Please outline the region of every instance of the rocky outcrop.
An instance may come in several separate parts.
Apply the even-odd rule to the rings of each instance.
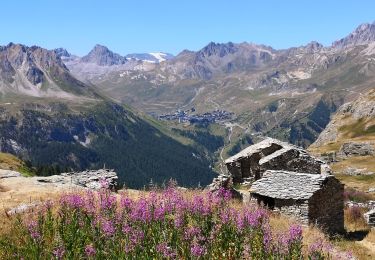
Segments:
[[[347,142],[342,145],[336,157],[343,158],[354,156],[360,156],[375,155],[375,151],[374,144],[371,142]]]
[[[59,185],[74,185],[90,189],[97,190],[104,188],[108,188],[112,190],[117,188],[117,182],[118,178],[117,173],[112,170],[104,169],[100,169],[98,170],[91,170],[80,172],[75,172],[63,173],[60,175],[55,175],[47,177],[35,177],[38,182],[43,183],[51,183]]]
[[[0,169],[0,180],[4,178],[19,177],[21,177],[21,173],[17,172],[18,171],[6,170]]]
[[[371,24],[367,23],[361,25],[357,27],[355,31],[351,33],[346,37],[334,42],[332,45],[335,48],[341,48],[352,47],[357,45],[361,45],[368,44],[375,41],[375,22]]]
[[[24,178],[29,181],[33,181],[37,185],[49,185],[51,184],[57,186],[73,186],[86,188],[94,190],[98,190],[104,188],[114,190],[118,188],[118,182],[117,184],[118,177],[116,172],[112,170],[104,169],[92,170],[88,170],[80,172],[74,172],[62,173],[59,175],[54,175],[46,177],[23,177],[19,172],[8,170],[0,170],[0,179],[13,178]]]

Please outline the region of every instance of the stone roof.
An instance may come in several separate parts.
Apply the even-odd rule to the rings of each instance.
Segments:
[[[254,182],[251,187],[250,192],[256,194],[273,198],[282,199],[307,200],[317,191],[321,189],[325,181],[329,178],[334,178],[334,175],[326,175],[303,173],[299,173],[287,171],[283,171],[268,170],[264,174],[262,178]]]
[[[293,145],[276,139],[270,138],[266,138],[266,139],[256,144],[250,146],[244,149],[235,155],[229,158],[225,161],[226,164],[234,162],[246,157],[248,157],[256,153],[260,153],[261,152],[265,149],[269,148],[273,145],[277,145],[281,147],[280,148],[276,150],[281,150],[282,148],[283,152],[284,152],[291,149],[299,149],[299,148]]]

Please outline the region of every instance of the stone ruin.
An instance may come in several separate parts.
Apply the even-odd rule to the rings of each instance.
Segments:
[[[268,170],[264,174],[262,178],[253,183],[250,190],[251,196],[257,200],[259,204],[262,204],[275,211],[278,211],[284,214],[292,216],[297,219],[302,223],[307,225],[311,224],[315,224],[330,234],[341,233],[344,231],[344,202],[343,198],[344,186],[333,175],[329,175],[302,173],[283,171]]]
[[[282,170],[314,174],[329,173],[329,167],[322,161],[310,155],[303,149],[288,143],[270,138],[268,138],[254,145],[248,147],[237,154],[227,159],[225,163],[234,183],[240,183],[244,181],[254,181],[260,179],[266,170]]]
[[[343,197],[344,187],[331,173],[330,167],[323,161],[312,156],[303,149],[288,143],[269,138],[250,146],[225,161],[229,173],[219,175],[208,187],[212,192],[222,187],[241,193],[244,200],[247,197],[267,206],[271,209],[293,216],[306,224],[316,224],[325,230],[330,233],[341,233],[344,229],[344,199]],[[241,191],[237,191],[234,187],[241,185]]]

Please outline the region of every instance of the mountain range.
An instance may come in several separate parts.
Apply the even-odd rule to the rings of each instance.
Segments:
[[[160,63],[151,64],[140,60],[122,65],[89,67],[85,64],[64,62],[73,75],[83,81],[97,86],[101,93],[121,103],[126,103],[142,111],[159,114],[192,107],[198,112],[205,112],[217,109],[221,109],[236,113],[238,123],[252,133],[261,133],[283,139],[306,147],[313,142],[329,121],[331,115],[340,105],[357,97],[359,93],[367,90],[373,87],[375,67],[375,24],[361,24],[349,35],[326,46],[314,41],[302,46],[279,50],[264,45],[249,43],[211,43],[197,51],[184,50],[175,57]]]
[[[151,178],[160,182],[172,176],[185,185],[197,185],[199,176],[204,175],[203,182],[208,182],[213,175],[212,167],[217,159],[217,152],[223,140],[230,141],[225,150],[229,154],[231,150],[244,144],[243,140],[250,140],[263,135],[279,138],[305,147],[313,143],[329,122],[331,116],[343,103],[353,100],[365,91],[374,88],[375,74],[375,23],[360,25],[349,35],[327,46],[314,41],[304,46],[278,50],[266,45],[250,43],[210,43],[198,51],[185,50],[175,56],[166,53],[116,54],[103,45],[96,45],[87,55],[80,57],[72,54],[63,48],[48,50],[35,46],[30,47],[13,43],[0,47],[0,83],[1,131],[0,150],[16,154],[40,167],[50,164],[75,169],[99,167],[103,163],[118,170],[124,183],[137,187],[147,184]],[[223,126],[190,126],[186,129],[169,123],[162,123],[149,118],[145,113],[161,114],[194,107],[195,113],[203,113],[218,109],[233,112],[235,116],[230,128]],[[216,149],[207,149],[207,143]],[[232,138],[228,140],[228,130]]]

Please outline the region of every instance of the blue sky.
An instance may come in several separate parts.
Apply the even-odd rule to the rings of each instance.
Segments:
[[[123,55],[129,53],[140,52],[163,51],[175,54],[184,49],[198,50],[211,41],[218,42],[241,42],[245,41],[269,45],[277,49],[303,45],[314,39],[328,46],[334,40],[344,37],[362,23],[375,21],[375,1],[345,0],[284,1],[218,0],[148,0],[119,1],[73,0],[37,0],[29,1],[14,0],[2,2],[0,20],[1,24],[0,45],[4,45],[10,42],[21,43],[28,45],[37,45],[47,48],[65,47],[68,51],[80,55],[86,54],[98,42]]]

